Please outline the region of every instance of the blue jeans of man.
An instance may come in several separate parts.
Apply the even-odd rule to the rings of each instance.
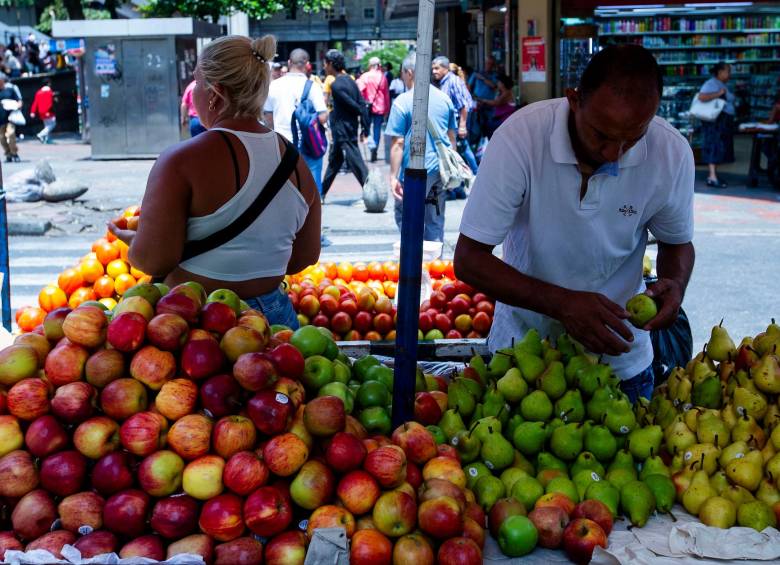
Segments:
[[[620,386],[621,390],[628,396],[632,404],[636,403],[639,397],[642,397],[650,400],[654,390],[654,372],[651,365],[637,375],[627,380],[621,381]]]
[[[426,201],[425,206],[423,239],[427,241],[438,241],[443,242],[444,236],[446,193],[442,185],[440,176],[437,171],[427,175]],[[402,201],[395,199],[395,221],[400,231],[401,227],[403,207]],[[427,202],[435,199],[435,202]]]
[[[297,316],[288,295],[279,288],[278,288],[266,294],[255,297],[246,298],[245,302],[252,308],[261,311],[266,317],[271,325],[276,324],[284,325],[294,330],[299,328],[299,324]]]
[[[371,135],[368,141],[368,145],[369,149],[377,149],[380,142],[382,126],[385,117],[381,114],[376,114],[372,112],[370,115],[370,121]]]
[[[475,156],[467,139],[457,138],[457,148],[458,152],[463,158],[474,174],[478,173],[478,165]]]
[[[315,181],[320,196],[322,196],[322,177],[323,157],[317,158],[310,157],[303,153],[301,153],[302,157],[309,168]]]

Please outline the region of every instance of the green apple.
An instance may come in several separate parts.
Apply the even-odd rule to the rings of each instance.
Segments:
[[[344,404],[345,411],[348,415],[352,413],[354,405],[354,397],[352,392],[345,383],[335,381],[326,384],[319,389],[317,396],[334,396],[340,398]]]
[[[164,296],[169,293],[170,289],[171,288],[167,285],[163,283],[153,283],[153,284],[159,291],[161,296]]]
[[[85,301],[80,304],[80,306],[90,306],[98,308],[104,311],[108,311],[108,307],[102,303],[98,301],[94,300],[88,300],[90,301]]]
[[[393,383],[394,373],[392,369],[384,365],[379,365],[369,368],[366,374],[366,380],[378,381],[385,385],[388,391],[393,391]]]
[[[392,427],[391,419],[388,410],[383,407],[378,406],[374,406],[361,411],[359,415],[359,420],[366,429],[369,435],[389,435],[391,431]]]
[[[517,557],[525,555],[533,551],[536,546],[538,539],[538,533],[532,521],[525,516],[515,515],[506,519],[500,526],[498,537],[498,541],[501,551],[506,555],[510,557]]]
[[[331,360],[335,360],[338,356],[339,352],[338,346],[337,346],[336,342],[331,339],[326,337],[327,341],[326,348],[322,355]]]
[[[323,355],[328,345],[328,338],[312,326],[303,326],[294,332],[290,338],[290,343],[299,350],[304,357],[310,357],[316,355]]]
[[[272,335],[277,333],[281,331],[290,330],[291,330],[291,328],[285,325],[281,324],[272,324],[270,327],[270,331]]]
[[[243,300],[241,300],[240,303],[241,312],[243,312],[247,310],[251,310],[252,309],[249,305],[248,303]],[[291,329],[289,328],[288,328],[285,326],[286,329]]]
[[[362,382],[366,380],[368,370],[374,366],[380,365],[381,363],[375,356],[368,355],[354,361],[352,367],[358,380]]]
[[[229,289],[217,289],[208,295],[205,303],[219,302],[228,306],[239,316],[241,312],[240,304],[241,300],[239,296],[233,291]]]
[[[147,283],[140,283],[135,285],[126,291],[125,292],[122,297],[123,300],[133,296],[139,296],[146,299],[153,307],[161,297],[161,291],[155,284]]]
[[[193,281],[188,281],[182,284],[191,288],[195,290],[199,297],[201,306],[205,304],[207,299],[207,294],[203,285],[197,282]]]
[[[378,381],[369,380],[362,384],[356,396],[357,404],[363,408],[368,408],[377,406],[384,407],[390,403],[390,392],[384,384]]]
[[[656,303],[651,297],[646,294],[637,294],[630,299],[625,306],[630,315],[629,321],[638,328],[642,328],[657,315],[658,311]]]
[[[429,425],[425,427],[433,436],[435,440],[437,445],[441,445],[442,444],[447,443],[447,438],[442,429],[435,425]]]
[[[300,380],[309,391],[317,391],[325,385],[333,381],[334,371],[332,362],[323,356],[315,355],[305,359],[304,370]]]
[[[430,329],[424,336],[424,340],[431,340],[444,339],[444,335],[440,330],[436,329]]]
[[[340,382],[346,384],[351,380],[352,376],[350,368],[337,358],[333,361],[334,375],[333,380],[336,382]]]

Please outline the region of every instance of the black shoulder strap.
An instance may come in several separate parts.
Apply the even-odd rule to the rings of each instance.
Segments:
[[[217,133],[219,133],[225,142],[229,150],[233,165],[235,178],[236,193],[238,193],[241,187],[240,180],[240,173],[239,166],[235,150],[228,136],[225,132],[221,130],[217,130]]]
[[[235,221],[205,238],[186,242],[182,254],[181,261],[185,261],[217,248],[233,239],[245,231],[263,212],[284,185],[297,166],[299,154],[296,148],[286,139],[282,138],[285,144],[285,152],[278,166],[264,187],[255,200]]]

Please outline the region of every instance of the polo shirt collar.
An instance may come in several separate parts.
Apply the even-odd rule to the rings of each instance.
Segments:
[[[578,163],[571,141],[568,129],[569,105],[567,98],[562,98],[555,111],[552,132],[550,138],[551,156],[554,161],[561,164],[570,164],[577,165]],[[641,140],[619,159],[618,163],[604,163],[595,173],[603,173],[613,176],[618,176],[618,169],[641,165],[647,159],[647,148],[646,135]]]

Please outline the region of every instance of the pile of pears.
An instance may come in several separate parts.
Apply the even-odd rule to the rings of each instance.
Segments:
[[[511,497],[519,501],[530,512],[539,498],[550,493],[562,493],[574,503],[587,499],[600,500],[616,516],[621,512],[636,526],[643,526],[654,511],[668,512],[675,502],[676,493],[669,469],[660,456],[664,430],[648,418],[646,404],[639,413],[619,387],[619,380],[608,365],[602,363],[566,334],[559,336],[555,346],[532,330],[510,347],[496,352],[487,364],[478,354],[472,357],[464,371],[451,381],[448,390],[448,408],[432,431],[443,436],[459,453],[470,487],[486,513],[500,498]]]
[[[669,472],[676,489],[677,499],[689,513],[696,515],[705,524],[722,528],[738,525],[762,530],[767,527],[777,527],[780,511],[780,327],[773,319],[767,330],[752,338],[744,338],[738,348],[721,323],[713,328],[708,343],[686,366],[673,369],[667,382],[656,390],[652,402],[638,407],[646,419],[663,429],[664,451],[670,457]]]

